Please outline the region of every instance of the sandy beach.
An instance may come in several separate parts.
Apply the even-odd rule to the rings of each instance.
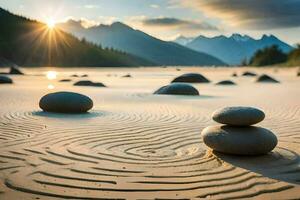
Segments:
[[[0,84],[0,200],[17,199],[175,199],[300,199],[300,77],[295,76],[298,68],[183,68],[179,72],[175,67],[157,68],[31,68],[21,69],[28,75],[22,76],[10,75],[15,83],[10,85]],[[265,120],[257,125],[271,130],[278,137],[278,145],[270,154],[261,156],[234,156],[213,152],[203,143],[200,133],[205,127],[216,124],[211,118],[212,111],[225,106],[252,106],[263,110],[266,115]],[[39,101],[42,96],[53,91],[74,91],[89,96],[94,102],[94,108],[87,114],[66,114],[44,113],[39,107]],[[153,95],[153,92],[162,86],[169,84],[171,80],[180,75],[189,72],[200,73],[213,82],[206,84],[192,84],[198,89],[200,96]],[[239,75],[245,71],[250,71],[260,74],[265,73],[282,82],[278,84],[254,82],[255,77],[243,77]],[[78,80],[90,80],[105,83],[106,88],[72,86]],[[228,79],[235,82],[237,86],[220,86],[213,83]],[[57,76],[47,76],[47,71],[57,71]],[[89,77],[69,77],[74,74],[87,74]],[[72,79],[71,83],[58,81],[67,78]],[[235,71],[239,77],[230,77]],[[128,74],[133,77],[121,77]]]

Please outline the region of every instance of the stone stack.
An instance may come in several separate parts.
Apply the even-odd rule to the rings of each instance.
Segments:
[[[216,151],[229,154],[242,155],[257,155],[266,154],[271,151],[276,147],[277,143],[277,137],[271,131],[261,127],[252,126],[264,120],[265,116],[264,112],[258,109],[250,107],[225,107],[227,108],[220,109],[214,112],[212,116],[213,120],[217,122],[223,124],[221,125],[211,126],[204,129],[201,134],[202,134],[203,140],[206,145]]]

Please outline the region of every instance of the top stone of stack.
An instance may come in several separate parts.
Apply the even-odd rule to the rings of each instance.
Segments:
[[[228,125],[237,126],[248,126],[256,124],[264,120],[265,116],[264,112],[256,108],[250,107],[227,107],[215,111],[212,116],[213,120],[219,123]]]

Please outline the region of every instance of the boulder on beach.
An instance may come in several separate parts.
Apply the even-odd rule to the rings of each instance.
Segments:
[[[176,78],[171,82],[173,83],[178,82],[195,83],[208,83],[210,82],[207,78],[200,74],[196,73],[186,73],[188,74],[184,74]]]
[[[264,112],[256,108],[250,107],[227,107],[216,110],[212,115],[212,119],[217,122],[223,124],[237,126],[247,126],[255,124],[260,122],[264,120],[265,116]]]
[[[264,128],[252,126],[241,127],[224,125],[217,126],[211,126],[204,129],[201,134],[204,142],[207,146],[216,151],[223,153],[239,155],[259,155],[266,154],[271,151],[276,147],[278,141],[276,136],[270,131]]]
[[[161,87],[161,88],[154,92],[154,94],[163,95],[190,95],[194,96],[199,95],[199,94],[198,90],[191,85],[184,83],[173,83],[166,86]]]
[[[281,83],[279,81],[265,74],[264,74],[260,76],[256,79],[256,82],[267,83]]]
[[[76,75],[78,74],[74,74],[69,77],[75,77],[75,78],[80,76]]]
[[[13,83],[12,79],[6,76],[0,76],[0,84],[12,84]]]
[[[217,82],[216,85],[235,85],[237,84],[230,80],[225,80],[223,81]]]
[[[257,76],[257,74],[252,72],[246,71],[248,72],[245,72],[241,75],[244,76]]]
[[[86,80],[82,81],[79,81],[75,83],[74,82],[74,86],[85,86],[100,87],[106,87],[103,83],[99,82],[94,82]]]
[[[41,98],[39,104],[40,108],[44,111],[50,112],[65,113],[84,113],[91,109],[93,106],[93,101],[88,97],[84,95],[78,93],[68,92],[54,92],[56,93],[51,93],[46,95]]]
[[[69,79],[62,79],[58,82],[71,82],[73,80]]]
[[[82,78],[87,77],[89,76],[86,74],[83,75],[81,75]]]
[[[24,73],[20,71],[21,70],[16,67],[10,67],[10,71],[9,74],[16,75],[24,75]]]

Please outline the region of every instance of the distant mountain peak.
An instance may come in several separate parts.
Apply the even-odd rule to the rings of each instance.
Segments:
[[[112,28],[125,29],[133,29],[131,27],[121,22],[115,22],[110,25]]]
[[[269,35],[264,34],[261,39],[264,40],[268,39],[275,40],[279,40],[277,37],[271,34]]]
[[[181,35],[180,35],[173,41],[175,42],[182,45],[185,45],[195,39],[194,37],[188,37]]]
[[[214,56],[228,63],[233,65],[240,64],[244,58],[248,59],[251,58],[254,53],[259,49],[262,49],[269,46],[276,45],[284,52],[288,52],[293,49],[291,46],[284,42],[279,39],[273,35],[264,35],[259,39],[254,39],[248,35],[244,35],[235,33],[228,37],[223,35],[217,36],[211,38],[203,36],[199,36],[194,40],[187,44],[186,46],[197,51],[206,53]]]
[[[252,39],[252,38],[247,35],[243,35],[236,33],[234,33],[230,38],[234,39],[236,41],[240,42],[244,42],[249,40]]]

